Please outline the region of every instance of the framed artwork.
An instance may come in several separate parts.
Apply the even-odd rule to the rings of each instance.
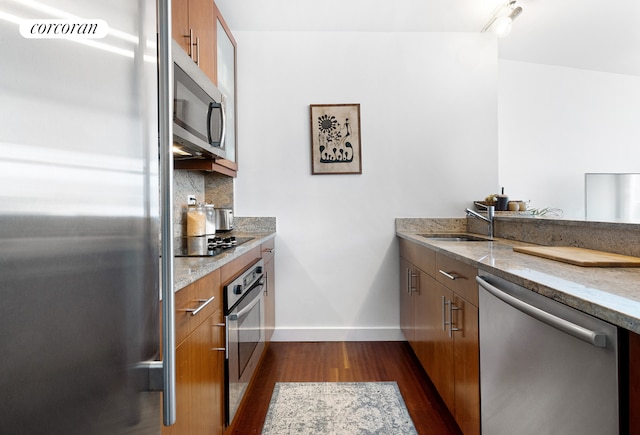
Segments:
[[[343,104],[323,105],[310,105],[312,158],[312,174],[362,174],[361,159],[360,118],[360,104]]]

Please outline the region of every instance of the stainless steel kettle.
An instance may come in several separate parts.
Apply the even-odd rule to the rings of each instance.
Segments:
[[[215,222],[217,231],[229,231],[233,229],[233,210],[228,208],[215,208]]]

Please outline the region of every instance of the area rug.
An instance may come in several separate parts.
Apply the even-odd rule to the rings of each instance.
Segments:
[[[339,383],[332,382],[310,383],[276,383],[272,396],[262,433],[264,435],[287,435],[291,434],[320,435],[417,435],[416,431],[396,382]]]

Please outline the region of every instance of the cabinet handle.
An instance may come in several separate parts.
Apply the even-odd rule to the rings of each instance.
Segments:
[[[440,273],[448,278],[452,280],[461,279],[465,277],[459,275],[454,272],[446,272],[442,270],[439,270],[439,274]]]
[[[204,299],[198,299],[198,302],[202,303],[201,304],[201,305],[194,309],[184,309],[185,312],[190,312],[192,316],[196,315],[209,304],[215,299],[215,296],[210,297],[212,298],[206,300]]]
[[[268,253],[272,253],[276,250],[273,248],[265,248],[263,251],[263,252]]]
[[[418,292],[419,292],[418,287],[417,285],[414,285],[414,278],[418,277],[418,274],[414,273],[413,271],[409,269],[409,293]]]
[[[193,29],[190,28],[189,30],[189,34],[185,36],[189,37],[188,38],[188,48],[189,46],[188,54],[191,59],[194,60],[193,55]]]
[[[195,59],[195,61],[196,65],[200,66],[199,62],[200,60],[200,46],[199,37],[196,37],[196,44],[195,42],[196,47],[196,51],[197,59]]]
[[[411,272],[410,268],[407,268],[407,292],[410,293],[411,293]]]
[[[446,307],[448,303],[445,296],[442,296],[442,327],[443,331],[446,331],[446,325],[450,323],[446,321]]]
[[[449,332],[449,336],[451,339],[453,331],[459,331],[462,329],[455,327],[454,326],[453,319],[452,315],[453,316],[452,312],[455,310],[460,310],[461,308],[454,305],[452,300],[448,302],[449,306],[449,320],[450,318],[449,326],[450,324]]]
[[[225,332],[225,347],[216,347],[209,349],[212,351],[220,351],[220,352],[224,351],[225,353],[225,359],[227,354],[228,341],[226,337],[226,330]],[[219,323],[211,325],[214,327],[226,327],[226,323]],[[225,320],[226,322],[226,318],[225,316]]]

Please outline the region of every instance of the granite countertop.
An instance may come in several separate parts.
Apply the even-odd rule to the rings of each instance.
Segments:
[[[275,231],[257,232],[250,232],[234,231],[224,235],[246,238],[252,237],[252,239],[232,249],[226,251],[214,257],[174,257],[174,290],[178,291],[235,259],[241,256],[270,239],[275,237]]]
[[[478,267],[479,273],[485,271],[515,283],[543,295],[626,329],[640,334],[640,268],[588,267],[577,266],[513,251],[512,246],[536,246],[529,243],[497,238],[492,241],[439,241],[419,236],[429,231],[395,230],[398,236],[448,255],[461,261]],[[441,232],[440,228],[432,232]]]

